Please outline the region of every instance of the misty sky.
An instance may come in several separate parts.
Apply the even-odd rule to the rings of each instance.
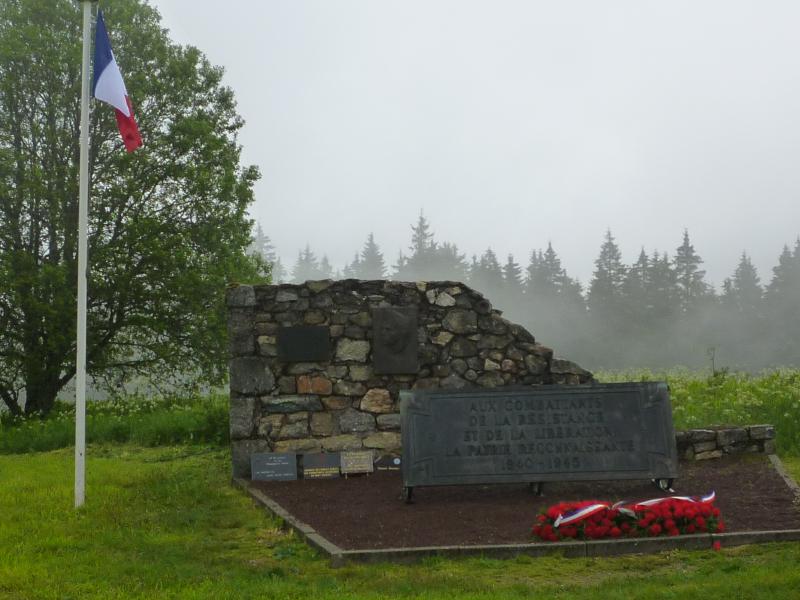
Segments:
[[[750,254],[766,283],[784,243],[793,243],[800,231],[800,3],[789,1],[523,1],[241,0],[231,3],[202,0],[152,0],[175,41],[195,45],[226,72],[225,83],[234,89],[246,125],[241,136],[245,162],[258,165],[262,173],[252,210],[289,268],[306,242],[340,269],[362,245],[371,230],[390,265],[409,244],[411,228],[422,208],[439,241],[454,241],[469,257],[491,246],[502,260],[511,252],[525,267],[531,249],[553,244],[569,274],[587,283],[606,228],[610,227],[629,263],[641,249],[674,252],[686,227],[713,284],[732,274],[742,250]]]

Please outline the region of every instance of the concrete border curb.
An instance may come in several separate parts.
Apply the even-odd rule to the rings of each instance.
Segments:
[[[480,556],[495,558],[509,558],[521,555],[536,557],[557,555],[567,558],[594,557],[607,557],[628,554],[654,553],[676,549],[687,550],[710,549],[716,541],[726,547],[760,543],[800,541],[800,529],[687,535],[682,536],[544,543],[461,546],[441,546],[355,550],[345,550],[328,540],[307,524],[299,520],[271,498],[251,485],[247,479],[233,478],[232,483],[250,495],[252,499],[283,522],[284,526],[293,529],[311,546],[328,556],[333,567],[342,566],[348,562],[372,563],[379,562],[412,562],[433,556],[455,558],[459,557]],[[770,462],[800,500],[800,488],[788,473],[776,455],[769,455]]]

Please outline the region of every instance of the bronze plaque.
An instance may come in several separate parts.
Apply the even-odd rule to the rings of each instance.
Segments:
[[[413,374],[418,372],[417,313],[416,307],[377,307],[372,309],[373,327],[373,367],[376,374]]]
[[[284,362],[326,362],[330,360],[331,348],[329,330],[328,326],[291,326],[278,329],[277,338],[278,359]]]
[[[346,451],[341,453],[341,473],[345,475],[350,474],[371,473],[374,471],[373,456],[373,451]]]

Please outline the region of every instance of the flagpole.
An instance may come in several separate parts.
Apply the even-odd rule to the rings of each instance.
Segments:
[[[86,400],[86,333],[87,311],[87,271],[89,176],[89,84],[92,14],[91,7],[93,0],[82,0],[83,10],[83,31],[81,101],[78,228],[77,309],[76,399],[75,458],[75,507],[79,508],[84,504],[85,496]]]

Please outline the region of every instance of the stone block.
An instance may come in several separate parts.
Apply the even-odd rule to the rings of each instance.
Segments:
[[[233,308],[239,308],[254,307],[256,304],[255,292],[253,286],[247,285],[240,285],[228,288],[226,291],[226,302],[228,307]]]
[[[289,374],[296,375],[308,374],[311,373],[324,371],[325,367],[318,363],[308,362],[304,363],[294,363],[290,364],[287,370]]]
[[[441,380],[440,387],[447,389],[460,389],[466,387],[469,383],[464,379],[455,374],[451,374]]]
[[[373,375],[373,368],[369,365],[349,365],[349,377],[352,381],[359,382],[364,382],[369,380]]]
[[[331,381],[326,377],[319,375],[302,375],[297,378],[297,392],[300,394],[331,395],[333,387]]]
[[[699,453],[711,451],[717,449],[717,445],[716,441],[709,441],[705,442],[698,442],[693,445],[693,449],[695,453]]]
[[[347,338],[343,338],[338,343],[336,349],[336,359],[341,361],[366,362],[370,349],[370,342],[363,340],[354,340]]]
[[[487,358],[484,362],[484,366],[483,367],[485,371],[497,371],[501,369],[501,365],[493,360]]]
[[[689,431],[689,439],[693,442],[702,442],[707,441],[716,440],[717,436],[716,432],[712,430],[700,429],[694,429]]]
[[[305,313],[303,319],[303,323],[307,325],[319,325],[325,323],[326,317],[321,311],[317,310],[310,310]]]
[[[276,293],[275,302],[292,302],[298,300],[298,296],[297,292],[290,290],[282,289],[284,290],[280,290]]]
[[[230,438],[236,440],[249,438],[252,434],[256,424],[256,409],[257,405],[256,398],[250,397],[232,395],[230,399]]]
[[[717,431],[716,441],[718,445],[723,447],[727,446],[731,446],[737,443],[746,442],[749,437],[747,430],[743,428],[734,428],[732,429],[724,429]]]
[[[502,375],[497,372],[487,372],[477,378],[476,382],[479,386],[484,387],[498,387],[503,386],[505,382]]]
[[[401,446],[401,437],[399,433],[385,431],[381,431],[368,436],[363,441],[364,447],[388,451],[398,450]]]
[[[466,310],[452,310],[446,314],[442,322],[443,327],[450,332],[458,334],[469,334],[477,332],[477,316],[474,312]]]
[[[435,303],[437,306],[444,307],[448,307],[455,306],[456,302],[455,298],[446,292],[441,292],[436,296]]]
[[[333,417],[333,415],[327,412],[318,412],[312,414],[310,428],[311,426],[311,434],[315,436],[330,436],[335,434],[335,423]]]
[[[297,393],[296,379],[292,376],[283,376],[278,378],[278,388],[280,393],[286,395],[293,395]]]
[[[548,367],[546,358],[543,356],[535,354],[526,354],[524,357],[524,362],[526,367],[530,373],[535,374],[545,373]]]
[[[763,452],[767,454],[774,454],[776,451],[776,446],[774,440],[765,440],[763,443]]]
[[[294,452],[298,453],[311,452],[319,452],[322,448],[321,440],[312,438],[304,438],[302,439],[292,439],[277,441],[274,446],[275,452]]]
[[[258,436],[264,438],[270,437],[273,433],[278,431],[282,425],[285,416],[281,414],[272,414],[260,418],[258,424]]]
[[[393,409],[393,402],[389,390],[381,388],[372,388],[367,391],[361,400],[360,410],[373,413],[390,413]]]
[[[261,395],[269,393],[275,387],[275,379],[265,359],[261,357],[246,356],[234,358],[230,361],[230,388],[232,392],[247,395]]]
[[[309,433],[308,425],[306,421],[299,421],[292,423],[288,423],[282,426],[274,439],[283,440],[302,438],[307,437]]]
[[[250,455],[254,453],[262,453],[271,451],[269,443],[266,440],[260,439],[254,440],[235,440],[231,442],[232,468],[232,476],[239,478],[251,478]]]
[[[449,347],[450,356],[457,358],[461,358],[475,356],[478,350],[476,343],[463,337],[456,337],[451,343]]]
[[[377,425],[379,430],[399,430],[401,421],[400,414],[398,413],[393,413],[387,414],[378,415],[377,420]]]
[[[361,449],[363,447],[361,439],[358,436],[350,434],[343,435],[337,435],[321,439],[322,449],[330,452]]]
[[[321,400],[326,410],[341,410],[351,406],[352,402],[351,397],[337,396],[330,396],[328,397],[322,397]]]
[[[285,415],[285,420],[287,423],[308,422],[309,413],[305,411],[299,411],[301,412],[290,413]]]
[[[763,440],[775,438],[775,428],[771,425],[766,424],[762,425],[754,425],[749,427],[748,431],[751,440]]]
[[[331,279],[307,281],[305,285],[313,293],[317,294],[327,289],[333,285],[333,281]]]
[[[720,458],[722,457],[723,453],[721,450],[712,450],[714,451],[709,451],[695,454],[694,459],[697,460],[706,460]]]
[[[312,396],[307,396],[296,395],[292,396],[261,397],[261,402],[263,409],[266,413],[294,413],[302,411],[321,411],[323,408],[319,398]]]
[[[443,346],[447,345],[453,338],[455,334],[445,331],[440,331],[433,336],[432,335],[431,342],[437,345]]]
[[[334,390],[337,395],[348,396],[360,396],[366,393],[366,387],[363,383],[357,382],[352,382],[345,380],[339,380],[334,386]]]
[[[350,316],[349,319],[350,323],[363,328],[366,328],[372,325],[372,318],[369,312],[363,311]]]
[[[370,414],[358,411],[352,408],[348,408],[341,413],[338,417],[339,430],[344,433],[362,433],[374,431],[376,426],[375,418]]]

